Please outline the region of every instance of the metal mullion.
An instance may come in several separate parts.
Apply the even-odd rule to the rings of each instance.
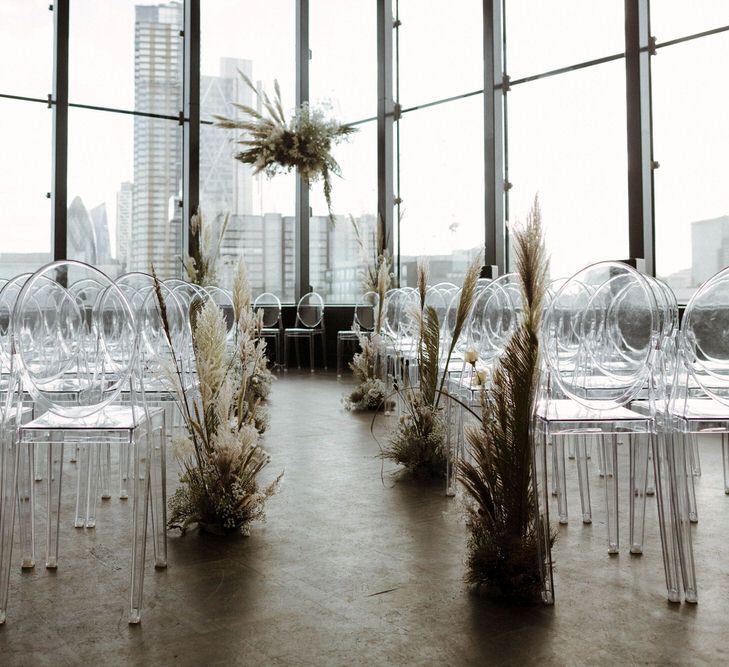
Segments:
[[[55,261],[67,259],[67,190],[68,116],[68,74],[69,46],[69,8],[70,0],[57,0],[52,6],[54,25],[54,44],[53,89],[50,105],[53,109],[52,179],[51,197],[52,201],[53,257]]]
[[[183,126],[183,190],[182,225],[183,245],[191,256],[195,256],[199,248],[199,238],[189,233],[189,227],[192,216],[197,210],[199,205],[199,160],[200,138],[200,0],[186,0],[184,4],[183,59],[183,109],[180,121]]]
[[[0,99],[7,99],[19,101],[35,102],[44,104],[49,105],[53,105],[54,103],[53,99],[43,98],[39,98],[16,95],[10,94],[0,93]]]
[[[603,57],[590,60],[551,70],[515,79],[509,81],[509,86],[512,87],[518,85],[575,71],[602,64],[619,60],[625,57],[625,53],[619,53]]]
[[[504,55],[503,18],[501,0],[484,0],[483,5],[484,105],[484,195],[485,217],[484,240],[484,259],[485,273],[494,278],[499,271],[506,272],[504,187],[505,183],[504,114],[505,91],[501,85],[505,69]]]
[[[712,29],[662,42],[658,43],[651,47],[643,47],[647,50],[650,48],[658,49],[679,44],[714,35],[729,31],[729,25],[726,25]]]
[[[382,221],[387,241],[387,247],[390,257],[394,257],[394,178],[393,135],[395,116],[395,101],[393,97],[393,27],[392,0],[378,0],[377,5],[377,120],[378,126],[377,145],[378,216]],[[399,256],[398,258],[398,276],[399,274]]]
[[[649,0],[625,0],[626,80],[626,108],[628,163],[629,258],[632,262],[651,276],[655,273],[654,215],[653,196],[653,173],[650,62]]]
[[[68,103],[69,108],[76,108],[88,110],[107,112],[128,115],[167,120],[179,121],[179,116],[172,116],[164,114],[160,114],[136,110],[132,110],[110,107],[106,107],[95,105],[91,105],[79,103]]]
[[[310,290],[310,276],[309,267],[310,251],[309,244],[310,218],[309,185],[297,169],[295,213],[295,252],[296,258],[295,281],[296,301]],[[310,56],[309,35],[309,0],[296,0],[296,17],[295,21],[296,41],[296,80],[295,101],[298,109],[302,103],[309,101],[309,60]]]
[[[412,111],[423,109],[451,102],[478,95],[483,94],[484,90],[480,89],[478,90],[469,92],[449,97],[436,100],[407,108],[401,110],[399,114],[403,115]]]

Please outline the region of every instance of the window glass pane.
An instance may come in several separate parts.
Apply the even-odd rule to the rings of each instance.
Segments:
[[[509,222],[525,219],[536,193],[540,198],[548,251],[551,255],[551,274],[553,278],[570,275],[594,261],[627,259],[628,249],[627,162],[624,60],[621,60],[515,86],[508,95],[508,145],[509,181],[514,185],[509,192]]]
[[[333,211],[336,217],[336,224],[332,225],[329,220],[321,182],[313,183],[310,192],[310,203],[313,214],[310,221],[310,281],[314,290],[321,293],[327,303],[356,303],[357,299],[363,292],[364,262],[372,263],[376,244],[375,240],[377,213],[377,126],[375,120],[359,126],[359,131],[350,137],[349,141],[335,147],[332,154],[342,169],[342,179],[333,175]],[[360,248],[352,219],[357,225],[364,248]]]
[[[481,0],[460,0],[457,4],[440,0],[399,0],[399,84],[400,102],[404,108],[465,93],[483,89],[483,13]]]
[[[310,4],[309,14],[311,58],[310,65],[310,97],[316,104],[329,103],[334,117],[341,122],[349,122],[377,116],[377,62],[376,3],[357,0],[313,0]]]
[[[235,161],[233,157],[240,147],[235,142],[241,137],[239,132],[221,130],[204,122],[212,120],[212,113],[232,117],[237,113],[233,102],[257,107],[257,99],[238,74],[239,69],[257,85],[273,95],[273,79],[279,80],[284,110],[288,118],[295,107],[295,3],[285,0],[262,3],[251,0],[207,0],[201,7],[201,116],[202,120],[200,144],[200,205],[206,220],[215,221],[218,230],[227,212],[231,216],[221,247],[220,283],[230,287],[240,255],[245,258],[254,297],[264,291],[274,292],[282,301],[292,302],[295,297],[295,174],[280,174],[270,179],[263,174],[253,176],[251,168]]]
[[[400,228],[401,284],[414,286],[416,281],[416,262],[418,256],[430,256],[430,282],[460,281],[467,265],[475,254],[482,250],[484,243],[484,192],[483,95],[476,96],[407,113],[400,120],[400,196],[402,200]]]
[[[178,277],[180,273],[180,257],[182,248],[180,195],[182,172],[181,132],[177,123],[173,121],[70,108],[69,114],[68,201],[68,257],[92,263],[113,276],[127,270],[149,272],[152,264],[161,278]],[[108,150],[110,137],[114,139],[115,150]]]
[[[49,2],[40,0],[1,0],[0,5],[0,82],[0,92],[31,97],[44,98],[52,91],[53,50],[53,14],[49,9]]]
[[[51,189],[51,143],[52,111],[42,104],[0,99],[0,144],[4,155],[0,162],[0,201],[2,205],[2,216],[0,220],[0,278],[10,278],[16,275],[38,269],[52,259],[51,210],[51,201],[46,195]]]
[[[729,3],[725,0],[702,0],[698,2],[687,2],[683,0],[658,0],[650,2],[650,13],[651,33],[659,43],[683,36],[689,35],[719,27],[729,25]]]
[[[112,3],[95,0],[71,0],[70,18],[69,67],[69,100],[73,102],[177,116],[182,107],[183,38],[179,35],[183,25],[183,6],[181,1],[163,2],[151,2],[147,0],[117,0]]]
[[[506,48],[507,70],[512,79],[547,71],[613,54],[624,52],[624,3],[620,0],[550,0],[507,0],[505,11]]]
[[[652,62],[653,120],[654,154],[661,167],[654,172],[655,194],[656,274],[664,278],[674,289],[680,301],[687,301],[694,289],[706,279],[729,264],[729,170],[726,159],[729,149],[729,126],[726,120],[727,94],[723,84],[725,65],[729,60],[729,33],[716,35],[661,49]]]

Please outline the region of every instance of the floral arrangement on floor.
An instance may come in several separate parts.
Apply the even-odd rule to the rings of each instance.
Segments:
[[[222,241],[230,219],[229,213],[225,214],[217,240],[213,239],[213,227],[203,219],[202,213],[199,209],[191,216],[190,225],[190,234],[195,241],[193,246],[196,250],[193,256],[186,255],[181,261],[189,282],[202,287],[217,284],[217,267]]]
[[[517,602],[537,601],[540,597],[542,587],[541,576],[544,560],[539,546],[547,541],[551,547],[556,535],[550,532],[548,541],[543,537],[550,527],[540,525],[533,476],[532,432],[539,371],[539,329],[548,271],[538,200],[536,198],[525,227],[514,234],[518,270],[521,280],[523,300],[523,315],[492,376],[489,393],[482,392],[482,413],[479,426],[466,429],[469,455],[458,462],[458,475],[468,495],[467,524],[469,535],[466,580],[490,596]]]
[[[344,400],[344,404],[347,409],[355,411],[368,410],[380,410],[387,407],[387,392],[384,380],[384,357],[381,330],[386,293],[389,288],[391,280],[389,256],[385,247],[376,252],[375,266],[369,266],[366,272],[364,284],[365,291],[373,291],[378,295],[374,330],[370,333],[358,333],[358,340],[360,351],[355,354],[350,364],[357,386]],[[352,218],[359,239],[358,228]],[[382,248],[379,242],[380,235],[378,231],[378,247]]]
[[[239,74],[261,103],[267,114],[263,115],[250,106],[234,103],[234,107],[244,114],[244,119],[229,118],[215,114],[216,126],[225,129],[243,130],[246,134],[237,143],[246,147],[235,155],[236,160],[252,166],[254,175],[264,171],[268,177],[296,168],[307,184],[321,179],[330,219],[333,224],[331,174],[341,176],[341,169],[331,154],[332,145],[340,142],[356,131],[354,127],[341,124],[334,120],[326,117],[321,109],[312,108],[308,102],[304,102],[287,122],[283,109],[278,81],[274,81],[275,92],[273,102],[265,91],[260,91],[240,69]]]
[[[440,324],[436,309],[426,305],[426,294],[428,274],[426,265],[421,261],[418,266],[418,290],[420,298],[420,309],[411,315],[418,333],[417,360],[420,381],[418,385],[409,385],[406,373],[405,386],[398,391],[405,409],[381,454],[383,458],[399,463],[418,476],[441,477],[446,474],[447,453],[446,448],[447,426],[440,399],[445,395],[444,388],[446,373],[441,373],[440,334]],[[456,345],[472,307],[481,266],[481,256],[475,258],[465,275],[457,309],[456,320],[449,349],[442,366],[447,368]]]
[[[258,476],[269,461],[269,456],[259,445],[260,435],[255,423],[258,403],[248,399],[252,377],[264,354],[265,344],[258,336],[260,321],[251,308],[250,291],[244,264],[241,260],[234,280],[233,297],[236,332],[234,349],[228,345],[223,311],[210,299],[200,305],[192,321],[192,345],[199,386],[197,393],[187,389],[179,369],[180,351],[174,349],[161,285],[155,275],[155,290],[163,324],[174,362],[168,371],[169,379],[176,392],[187,435],[173,442],[176,455],[182,467],[179,486],[169,501],[169,527],[185,531],[191,524],[215,534],[226,534],[237,530],[247,532],[252,521],[264,519],[265,501],[277,491],[282,475],[266,486],[259,485]]]

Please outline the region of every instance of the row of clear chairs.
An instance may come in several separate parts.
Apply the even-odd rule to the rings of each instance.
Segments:
[[[567,522],[566,448],[575,454],[583,522],[591,522],[589,467],[593,452],[604,487],[608,552],[619,551],[618,442],[627,443],[629,455],[629,541],[631,553],[643,552],[646,501],[655,487],[669,600],[697,600],[690,525],[698,519],[694,487],[695,479],[701,472],[696,434],[721,434],[725,487],[729,491],[729,361],[729,268],[708,281],[694,294],[680,328],[675,295],[666,284],[619,262],[604,262],[588,267],[569,279],[554,281],[547,293],[541,338],[543,363],[535,426],[541,512],[547,521],[550,494],[555,494],[559,522]],[[508,275],[493,281],[480,281],[472,312],[449,368],[440,369],[448,375],[448,393],[477,410],[482,389],[487,391],[491,372],[520,317],[522,305],[518,276]],[[420,304],[418,295],[408,287],[389,291],[384,305],[389,389],[417,381],[416,336],[409,313]],[[441,285],[428,288],[428,301],[442,316],[444,349],[447,345],[459,294],[457,286]],[[457,408],[451,436],[447,492],[454,493],[453,472],[457,458],[462,455],[464,411]],[[477,362],[465,363],[466,353]],[[547,458],[548,443],[553,455]]]
[[[123,280],[117,283],[95,268],[77,261],[55,262],[32,274],[9,281],[0,292],[0,331],[2,402],[0,437],[3,452],[0,461],[0,620],[5,621],[16,509],[17,505],[22,566],[33,567],[35,546],[35,450],[42,444],[46,452],[46,568],[56,569],[59,561],[59,531],[65,446],[79,452],[79,477],[76,525],[79,525],[80,504],[95,504],[97,475],[106,468],[98,464],[100,452],[117,442],[128,464],[132,488],[133,520],[129,622],[136,623],[140,620],[148,521],[151,525],[156,567],[167,566],[166,535],[165,441],[167,428],[165,410],[148,400],[156,391],[163,364],[171,359],[153,289],[134,291]],[[162,287],[166,302],[169,331],[178,349],[184,349],[190,333],[185,311],[170,285]]]

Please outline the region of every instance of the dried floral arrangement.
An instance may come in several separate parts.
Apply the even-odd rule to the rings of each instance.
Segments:
[[[260,435],[255,423],[258,403],[248,400],[251,380],[264,352],[264,343],[259,337],[260,321],[253,312],[245,266],[241,260],[234,280],[233,298],[236,333],[233,349],[228,345],[223,311],[211,300],[200,302],[191,314],[193,353],[199,388],[195,391],[189,389],[181,374],[180,351],[174,349],[161,285],[155,275],[155,290],[166,335],[175,362],[168,371],[169,379],[176,392],[178,405],[183,417],[186,435],[174,441],[174,449],[183,471],[180,477],[180,485],[169,501],[169,527],[185,531],[191,524],[218,535],[238,530],[246,532],[252,520],[263,520],[265,501],[277,491],[282,475],[266,486],[259,485],[258,476],[270,459],[259,443]]]
[[[550,532],[547,541],[543,537],[550,528],[540,524],[533,475],[532,431],[539,372],[539,329],[548,271],[538,199],[536,199],[525,226],[514,234],[518,270],[521,280],[523,300],[523,316],[494,371],[488,393],[482,390],[482,413],[479,426],[467,428],[466,435],[469,455],[458,462],[458,475],[467,493],[467,525],[469,534],[466,580],[490,596],[515,602],[537,601],[541,594],[541,577],[544,555],[540,550],[541,543],[553,544],[556,534]]]
[[[423,261],[418,263],[418,291],[420,299],[420,309],[409,315],[414,318],[418,334],[417,351],[417,361],[420,381],[418,385],[409,385],[406,373],[405,386],[397,390],[405,407],[405,412],[401,417],[382,452],[382,457],[403,465],[416,475],[441,477],[445,475],[447,459],[446,445],[447,427],[440,399],[445,395],[444,387],[446,374],[441,372],[440,324],[436,309],[426,305],[426,293],[428,277],[427,267]],[[442,367],[447,368],[455,347],[472,308],[482,260],[478,255],[469,267],[464,278],[456,313],[456,320],[450,345]]]
[[[287,122],[283,109],[278,81],[274,81],[275,92],[273,102],[264,90],[260,91],[242,71],[238,73],[261,103],[267,115],[262,114],[250,106],[232,103],[244,115],[243,119],[229,118],[214,114],[217,128],[244,130],[244,137],[237,142],[245,148],[235,155],[235,159],[253,167],[253,175],[263,172],[270,177],[295,168],[308,184],[321,179],[330,219],[333,224],[331,174],[341,176],[341,169],[331,154],[332,145],[340,142],[356,131],[354,127],[341,124],[334,120],[326,117],[321,109],[312,108],[308,102],[303,103]]]
[[[203,287],[217,284],[217,267],[222,241],[230,219],[229,213],[225,214],[217,240],[213,236],[213,228],[203,217],[202,213],[199,209],[191,216],[190,225],[190,233],[195,241],[193,245],[196,249],[194,256],[186,255],[181,261],[189,282]]]
[[[363,284],[364,292],[375,292],[378,296],[376,309],[374,331],[370,334],[359,333],[358,340],[360,351],[355,354],[350,364],[357,386],[344,400],[344,404],[347,409],[356,411],[367,410],[380,410],[386,407],[387,399],[387,392],[384,380],[385,360],[381,330],[386,293],[391,283],[391,265],[384,234],[384,226],[379,222],[377,234],[377,244],[373,264],[367,264]],[[364,252],[365,244],[361,237],[356,221],[351,218],[360,247]]]

